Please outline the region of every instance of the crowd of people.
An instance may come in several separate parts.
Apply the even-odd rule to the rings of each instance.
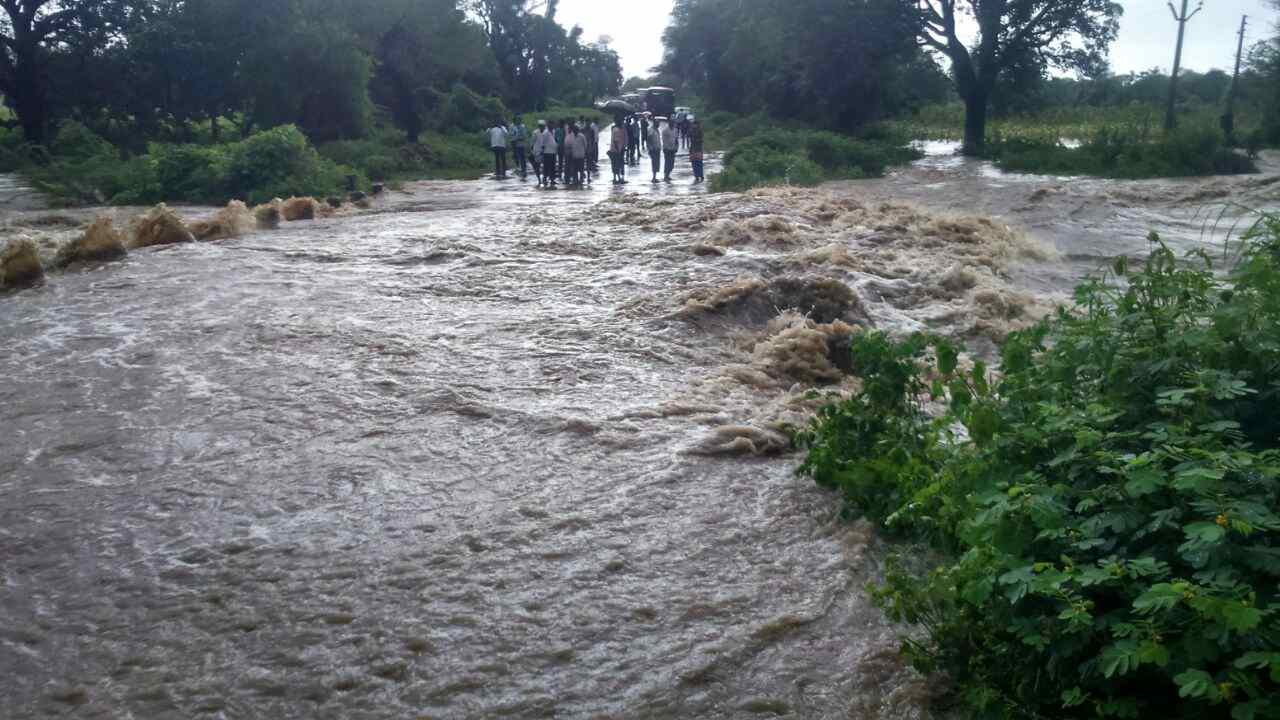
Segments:
[[[517,115],[509,126],[500,119],[486,132],[495,162],[494,178],[508,178],[508,151],[511,157],[512,171],[526,179],[531,165],[540,187],[555,188],[562,184],[570,189],[591,185],[593,176],[599,173],[600,139],[601,128],[597,122],[584,117],[555,120],[539,120],[536,128],[530,130]],[[670,119],[642,113],[629,116],[617,115],[609,133],[607,155],[611,161],[614,184],[626,184],[626,167],[640,165],[642,153],[650,159],[653,183],[670,182],[680,148],[687,149],[695,184],[705,182],[703,158],[703,132],[701,124],[693,113]]]

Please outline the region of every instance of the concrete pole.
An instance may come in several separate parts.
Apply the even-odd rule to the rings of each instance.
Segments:
[[[1189,0],[1181,0],[1181,14],[1176,10],[1171,1],[1168,6],[1179,26],[1174,62],[1171,77],[1165,124],[1165,129],[1171,132],[1176,126],[1175,106],[1176,102],[1178,78],[1184,41],[1186,23],[1203,8],[1203,0],[1197,6],[1196,10],[1188,14],[1188,8]]]

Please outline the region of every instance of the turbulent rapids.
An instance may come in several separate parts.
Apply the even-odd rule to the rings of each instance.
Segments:
[[[869,328],[946,333],[981,353],[1063,302],[1072,283],[1116,253],[1141,254],[1151,228],[1180,250],[1221,245],[1249,215],[1222,199],[1257,208],[1280,207],[1278,176],[1124,183],[1001,175],[986,164],[936,155],[881,180],[713,196],[681,186],[544,193],[518,182],[420,182],[375,203],[371,211],[338,211],[297,199],[262,207],[4,212],[4,241],[47,272],[34,288],[0,294],[0,498],[0,715],[136,717],[669,717],[926,718],[938,684],[903,667],[894,633],[861,590],[878,573],[881,548],[867,525],[840,521],[832,497],[795,476],[787,428],[806,422],[820,392],[856,389],[847,360],[848,339]],[[144,242],[176,236],[177,228],[204,242]]]

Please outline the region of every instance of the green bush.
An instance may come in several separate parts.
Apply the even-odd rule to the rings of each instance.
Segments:
[[[51,156],[41,163],[28,160],[18,167],[41,188],[58,197],[74,202],[129,204],[148,204],[163,201],[178,201],[220,204],[234,197],[256,203],[293,195],[323,195],[343,189],[346,175],[357,175],[358,181],[367,184],[360,172],[321,157],[295,126],[283,126],[257,133],[242,141],[214,146],[152,143],[145,154],[123,161],[114,147],[84,127],[64,124],[51,148]]]
[[[446,135],[430,132],[423,133],[417,144],[407,144],[402,133],[389,128],[383,128],[366,139],[326,143],[318,148],[321,155],[337,163],[357,168],[364,176],[381,181],[419,179],[433,177],[479,175],[492,166],[492,157],[480,132],[460,132]]]
[[[481,96],[459,83],[454,85],[449,94],[438,94],[435,102],[440,109],[436,119],[436,129],[445,132],[460,132],[478,134],[498,119],[510,120],[511,115],[499,98]]]
[[[1159,244],[1136,274],[1118,260],[1115,278],[1088,282],[1077,289],[1077,306],[1009,339],[1001,352],[1001,375],[994,376],[980,363],[963,370],[956,349],[943,340],[917,337],[900,344],[871,333],[854,342],[853,365],[865,380],[862,393],[827,406],[797,439],[809,450],[802,471],[843,494],[849,512],[866,514],[892,534],[928,543],[943,559],[935,570],[899,557],[872,595],[892,619],[918,624],[927,637],[905,641],[904,649],[920,670],[949,672],[962,699],[982,718],[1280,718],[1280,416],[1273,412],[1280,394],[1280,218],[1272,216],[1254,228],[1229,275],[1216,275],[1206,254],[1190,265]],[[935,416],[925,411],[925,402],[946,399],[948,410]]]
[[[988,144],[987,153],[1005,170],[1071,175],[1089,175],[1124,178],[1181,177],[1256,172],[1257,168],[1250,158],[1235,151],[1227,145],[1224,135],[1218,128],[1200,124],[1183,127],[1171,133],[1155,130],[1149,125],[1133,125],[1101,126],[1077,147],[1065,147],[1054,135],[1037,137],[1023,136],[1007,138],[997,133]]]
[[[769,184],[815,185],[826,180],[881,176],[890,163],[907,162],[920,156],[915,150],[882,143],[856,139],[824,131],[773,128],[749,136],[737,142],[725,155],[724,172],[712,177],[712,189],[717,190],[742,190]]]

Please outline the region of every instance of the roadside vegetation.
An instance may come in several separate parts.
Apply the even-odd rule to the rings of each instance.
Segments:
[[[0,9],[0,83],[7,111],[0,134],[0,169],[20,172],[62,202],[226,202],[230,197],[254,201],[270,196],[341,193],[352,175],[366,190],[370,181],[480,175],[493,162],[482,132],[497,120],[511,121],[513,108],[559,117],[584,115],[597,98],[616,93],[622,81],[620,60],[606,43],[585,41],[579,28],[566,28],[531,2],[432,0],[300,0],[286,3],[243,0],[34,0]]]
[[[739,191],[761,186],[783,184],[802,186],[812,186],[829,180],[880,177],[890,165],[908,162],[921,156],[920,152],[903,143],[883,139],[854,138],[827,131],[770,129],[748,135],[734,142],[724,156],[724,171],[712,177],[712,189],[716,191]]]
[[[1006,340],[996,373],[945,340],[919,335],[898,343],[878,332],[854,340],[851,361],[864,386],[854,397],[834,399],[797,438],[808,453],[801,471],[839,494],[848,516],[864,516],[904,544],[872,596],[890,617],[920,628],[902,647],[919,670],[949,674],[956,699],[978,718],[1274,718],[1280,716],[1280,422],[1272,410],[1280,397],[1276,355],[1280,334],[1280,217],[1270,216],[1249,233],[1228,274],[1217,273],[1208,255],[1178,258],[1153,235],[1153,252],[1140,266],[1117,260],[1113,275],[1080,285],[1074,307]]]

